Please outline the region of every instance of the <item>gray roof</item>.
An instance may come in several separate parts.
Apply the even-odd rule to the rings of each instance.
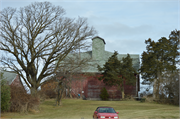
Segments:
[[[114,54],[113,52],[105,51],[104,54],[103,60],[94,60],[92,57],[92,51],[87,51],[89,52],[81,52],[80,55],[81,59],[89,59],[88,62],[88,63],[87,67],[84,68],[82,72],[91,73],[98,73],[97,65],[100,65],[102,68],[104,64],[108,61],[109,57],[110,57]],[[136,70],[137,72],[138,70],[140,65],[139,54],[129,54],[132,59],[133,59],[132,64],[133,62],[133,66]],[[121,60],[122,58],[127,56],[127,54],[118,54],[118,59]],[[72,56],[74,55],[70,54],[66,57],[74,57]]]
[[[13,82],[17,75],[15,72],[13,72],[1,71],[2,74],[3,72],[3,79],[6,79],[9,85]]]
[[[73,60],[78,62],[79,57],[81,60],[84,59],[88,59],[87,62],[88,60],[87,66],[83,67],[84,68],[80,70],[85,73],[85,72],[88,73],[98,73],[98,71],[97,66],[100,65],[100,67],[104,67],[103,66],[114,53],[113,52],[105,51],[105,43],[104,39],[98,36],[97,36],[92,39],[93,44],[92,42],[92,51],[84,52],[76,53],[78,54],[74,53],[68,54],[67,58],[73,59]],[[133,59],[132,64],[133,62],[133,66],[138,72],[139,66],[140,68],[140,63],[139,54],[129,54],[132,59]],[[121,60],[122,58],[127,56],[127,54],[118,54],[118,59]],[[67,59],[63,60],[66,61],[66,60]]]
[[[104,39],[98,36],[95,37],[91,39],[94,40],[96,38],[101,39],[104,43],[105,44],[106,44]]]

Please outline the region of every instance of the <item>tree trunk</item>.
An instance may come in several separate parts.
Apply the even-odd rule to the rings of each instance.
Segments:
[[[122,97],[123,100],[125,95],[124,92],[124,85],[121,89]]]
[[[62,105],[62,102],[61,101],[64,90],[64,87],[62,83],[63,82],[59,82],[57,86],[57,90],[56,88],[57,92],[56,105],[59,105],[57,106]]]
[[[122,99],[124,99],[124,94],[125,96],[124,91],[124,85],[120,86],[119,85],[119,89],[121,90],[122,95]]]
[[[124,99],[124,94],[125,96],[124,91],[124,89],[122,92],[122,99]]]
[[[153,92],[153,99],[156,99],[156,94],[157,90],[156,89],[156,85],[157,79],[154,79]]]
[[[159,99],[159,91],[160,79],[157,83],[157,88],[156,95],[156,99]]]
[[[69,94],[70,98],[72,98],[71,91],[71,89],[69,89]]]
[[[68,97],[71,98],[72,98],[71,92],[71,88],[69,86],[68,89]]]
[[[159,91],[160,85],[162,81],[162,75],[160,71],[158,71],[157,74],[157,79],[154,79],[153,93],[153,98],[155,99],[159,99]]]
[[[60,106],[62,105],[62,102],[61,101],[64,90],[65,89],[62,89],[58,91],[58,93],[56,101],[56,107],[57,105]]]
[[[30,88],[31,94],[32,96],[37,97],[39,95],[37,94],[38,92],[36,87],[32,87]]]
[[[160,84],[162,81],[162,75],[161,71],[158,71],[158,79],[156,83],[157,84],[156,91],[156,99],[159,99],[159,92]]]

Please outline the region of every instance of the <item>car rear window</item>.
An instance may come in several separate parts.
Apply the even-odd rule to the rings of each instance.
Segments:
[[[114,109],[112,108],[99,108],[99,113],[116,113]]]

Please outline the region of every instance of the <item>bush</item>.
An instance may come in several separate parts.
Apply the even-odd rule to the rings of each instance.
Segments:
[[[9,84],[8,86],[6,80],[1,80],[1,110],[2,112],[7,111],[8,111],[10,107],[10,103],[11,95]]]
[[[51,98],[49,99],[53,98],[56,98],[56,92],[54,90],[50,89],[42,92],[46,95],[46,98]]]
[[[55,80],[51,80],[47,82],[41,86],[41,93],[43,93],[44,94],[46,98],[56,98],[56,91],[55,91],[57,86],[57,82],[53,81]]]
[[[11,86],[11,102],[10,111],[15,112],[24,112],[22,113],[27,112],[32,110],[35,111],[33,110],[38,110],[39,102],[40,104],[40,99],[36,97],[31,96],[33,95],[27,94],[27,93],[25,89],[23,87]]]
[[[101,89],[100,99],[101,98],[103,100],[108,100],[109,96],[109,95],[105,87]]]

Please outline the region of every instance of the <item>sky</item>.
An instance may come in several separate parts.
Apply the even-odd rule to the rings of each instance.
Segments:
[[[97,35],[105,40],[106,44],[104,49],[111,52],[118,51],[119,54],[137,54],[141,55],[146,50],[146,46],[145,41],[149,38],[156,41],[162,37],[168,37],[171,31],[176,29],[179,30],[180,28],[180,0],[52,0],[48,2],[50,2],[54,5],[60,6],[65,9],[66,13],[65,17],[77,18],[78,16],[87,18],[89,26],[93,26],[97,30],[98,34]],[[0,0],[0,11],[4,8],[9,7],[18,8],[26,6],[34,2],[42,2],[45,0]]]
[[[88,24],[96,29],[98,33],[97,35],[105,40],[106,44],[104,49],[111,52],[118,51],[119,54],[137,54],[141,55],[146,49],[146,45],[144,41],[150,38],[155,41],[157,41],[162,37],[168,37],[171,31],[176,29],[180,31],[180,0],[48,0],[54,5],[60,6],[65,9],[66,13],[65,17],[75,18],[80,17],[84,17],[88,19]],[[34,2],[42,2],[45,0],[0,0],[0,11],[4,8],[9,7],[18,8],[26,6]],[[91,41],[91,39],[88,40]]]

